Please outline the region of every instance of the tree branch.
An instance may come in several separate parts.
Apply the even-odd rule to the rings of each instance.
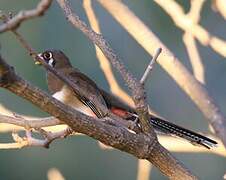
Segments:
[[[224,19],[226,19],[226,4],[224,0],[213,0],[213,2],[217,11],[221,14]]]
[[[0,114],[0,123],[7,123],[12,124],[23,127],[28,128],[40,128],[45,127],[52,126],[60,124],[62,124],[62,122],[54,117],[39,118],[31,119],[26,118],[26,120],[24,117],[20,116],[13,117],[11,116]]]
[[[146,80],[148,76],[151,72],[156,61],[162,50],[161,48],[158,48],[156,52],[152,58],[143,75],[140,81],[141,85],[142,83],[143,85]]]
[[[44,139],[39,139],[32,137],[32,135],[31,130],[26,130],[26,136],[24,137],[20,137],[19,134],[18,134],[14,132],[12,134],[13,140],[14,138],[15,143],[0,143],[0,149],[18,149],[30,146],[41,147],[49,148],[50,143],[56,139],[68,137],[72,132],[72,130],[68,127],[60,131],[52,133],[53,132],[48,132],[40,128],[35,130],[41,133],[43,135]]]
[[[198,48],[195,41],[195,38],[192,33],[188,30],[184,32],[183,39],[191,64],[192,65],[193,73],[196,78],[200,83],[205,84],[205,71],[203,63],[199,53]],[[194,23],[198,24],[201,16],[200,16],[202,8],[204,4],[205,0],[194,0],[190,2],[190,10],[187,15],[190,20]]]
[[[158,143],[155,137],[149,136],[142,133],[138,134],[131,133],[125,128],[119,124],[116,126],[110,125],[105,123],[102,119],[98,119],[91,117],[85,115],[64,104],[43,92],[39,89],[31,85],[18,76],[10,66],[0,57],[0,86],[7,89],[15,94],[28,100],[50,114],[64,122],[68,125],[76,132],[82,133],[101,141],[103,143],[129,153],[139,158],[143,159],[147,159],[152,162],[155,166],[159,167],[162,172],[173,179],[181,179],[181,177],[188,179],[195,179],[195,177],[180,163],[166,150]],[[115,122],[117,123],[117,119]]]
[[[52,0],[41,0],[35,9],[23,11],[21,11],[14,17],[5,23],[0,26],[0,33],[11,30],[14,30],[19,27],[22,22],[29,19],[35,18],[35,17],[44,15],[45,11],[47,11],[50,6],[52,2]]]

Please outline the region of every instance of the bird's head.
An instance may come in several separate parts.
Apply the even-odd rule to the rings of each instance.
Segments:
[[[62,51],[58,50],[47,50],[42,53],[38,54],[39,58],[43,59],[46,63],[52,67],[56,68],[54,69],[59,69],[67,67],[71,67],[71,64],[68,58]],[[40,62],[38,61],[36,61],[36,64],[40,64]]]

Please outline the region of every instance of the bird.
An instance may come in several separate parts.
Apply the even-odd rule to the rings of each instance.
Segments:
[[[77,110],[78,111],[87,115],[99,118],[104,118],[105,115],[101,111],[92,100],[93,98],[104,107],[108,108],[111,112],[117,115],[126,120],[130,120],[134,121],[137,120],[138,116],[135,111],[136,110],[125,103],[117,97],[106,91],[97,86],[95,82],[77,68],[73,67],[69,59],[62,51],[58,50],[51,49],[38,54],[38,58],[40,58],[46,62],[50,66],[63,74],[79,86],[80,89],[86,93],[86,97],[75,92],[67,85],[61,80],[51,72],[47,68],[47,82],[48,88],[53,97]],[[217,142],[205,136],[175,124],[166,120],[155,115],[149,114],[149,121],[156,131],[164,134],[178,137],[187,140],[194,145],[201,146],[209,149],[216,146]],[[36,64],[41,64],[37,59]],[[139,118],[138,121],[139,124]]]

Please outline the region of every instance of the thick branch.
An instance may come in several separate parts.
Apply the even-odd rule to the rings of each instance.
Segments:
[[[76,132],[82,133],[101,141],[103,143],[129,153],[139,158],[146,159],[152,162],[155,166],[160,167],[160,170],[165,174],[174,179],[181,179],[181,177],[185,177],[187,179],[195,179],[195,177],[187,170],[173,157],[157,142],[155,137],[148,136],[141,133],[137,134],[132,133],[123,127],[119,125],[117,127],[104,123],[101,119],[97,119],[90,117],[78,112],[70,107],[63,104],[57,100],[47,94],[43,92],[39,89],[31,85],[15,74],[13,68],[6,64],[6,62],[0,57],[0,86],[5,88],[14,93],[28,100],[50,114],[61,120],[67,124]]]
[[[60,132],[64,131],[67,127],[65,125],[57,126],[55,125],[59,125],[63,123],[54,117],[38,118],[33,118],[22,116],[17,116],[0,115],[0,123],[4,123],[11,124],[24,128],[20,129],[21,130],[33,128],[42,128],[48,131],[54,132]],[[226,153],[223,145],[220,141],[220,140],[215,137],[211,137],[211,135],[207,135],[205,136],[210,137],[218,142],[218,146],[209,150],[205,148],[192,145],[192,144],[177,138],[162,135],[157,137],[160,143],[170,151],[175,152],[179,152],[198,153],[196,152],[205,153],[211,153],[223,156],[226,156]],[[28,144],[18,143],[8,143],[10,144],[3,143],[5,144],[0,144],[0,149],[4,148],[5,149],[16,148],[20,148]],[[114,149],[101,143],[100,145],[105,147],[103,148],[105,149]],[[7,132],[11,132],[11,131],[16,129],[14,126],[13,127],[7,130]],[[1,133],[3,129],[1,125]],[[43,128],[46,127],[48,128]],[[77,132],[76,135],[78,134]],[[171,143],[174,142],[173,144]]]

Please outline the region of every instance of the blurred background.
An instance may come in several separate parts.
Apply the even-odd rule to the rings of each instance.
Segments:
[[[101,150],[96,141],[86,136],[78,136],[56,141],[51,144],[50,149],[39,148],[35,147],[15,150],[0,150],[0,179],[30,179],[34,180],[47,179],[47,171],[52,167],[58,168],[66,179],[76,179],[83,180],[87,179],[130,180],[136,179],[137,175],[137,165],[138,160],[132,156],[117,150]],[[72,62],[72,64],[96,81],[99,86],[109,91],[109,87],[97,61],[93,44],[79,31],[72,27],[66,20],[58,4],[54,1],[49,10],[43,17],[27,21],[19,28],[19,31],[36,50],[41,52],[47,49],[59,49],[65,52]],[[162,70],[160,66],[156,65],[151,77],[147,82],[146,86],[149,102],[152,108],[162,116],[171,121],[193,130],[204,132],[208,132],[208,124],[204,117],[193,103],[167,74]],[[151,57],[145,51],[96,1],[92,1],[94,9],[100,22],[101,30],[104,36],[109,42],[111,46],[121,58],[129,70],[131,70],[136,77],[140,78]],[[155,2],[148,0],[135,1],[131,0],[122,0],[146,25],[152,29],[155,33],[182,62],[191,71],[191,66],[186,50],[182,41],[183,32],[175,26],[172,20]],[[47,91],[47,87],[45,79],[45,73],[43,69],[35,65],[25,50],[15,38],[12,33],[9,32],[0,34],[1,54],[16,70],[21,76],[33,84]],[[205,68],[206,88],[215,100],[225,115],[226,97],[226,59],[217,54],[210,48],[201,46],[198,42],[198,46]],[[216,180],[221,179],[226,171],[226,162],[225,158],[212,154],[205,154],[197,153],[193,154],[185,153],[173,153],[180,160],[196,174],[203,179],[210,180],[214,179]],[[48,115],[26,101],[0,88],[0,103],[14,111],[23,114],[43,117]],[[201,16],[201,25],[205,27],[209,32],[225,40],[226,28],[226,23],[222,17],[211,9],[211,2],[207,1],[204,6]],[[39,1],[37,0],[0,0],[0,10],[15,14],[20,10],[29,9],[34,8]],[[72,8],[78,13],[82,20],[88,23],[82,4],[82,0],[71,1]],[[158,170],[154,168],[151,173],[151,179],[165,179]],[[8,142],[12,141],[10,134],[4,133],[0,133],[0,142]],[[113,71],[119,83],[124,90],[128,90],[121,78],[119,74]],[[189,1],[177,1],[183,6],[186,11],[189,9]]]

